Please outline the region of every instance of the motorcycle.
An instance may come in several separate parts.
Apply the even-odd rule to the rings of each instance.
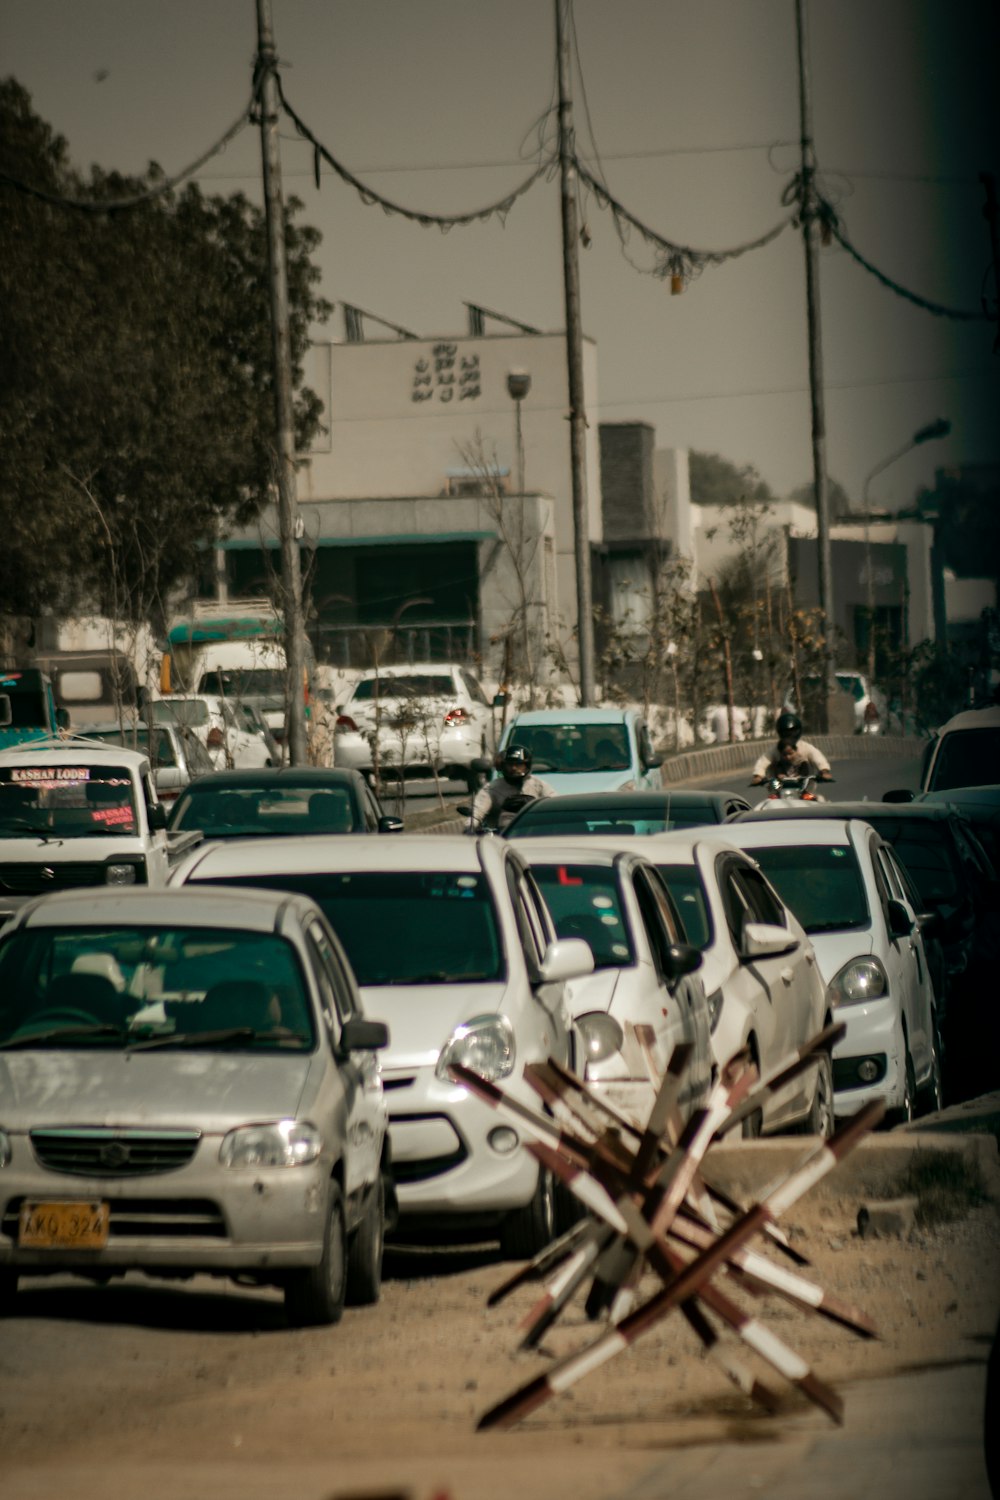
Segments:
[[[479,819],[473,816],[472,805],[467,803],[458,804],[456,809],[459,814],[467,818],[467,825],[463,832],[471,836],[501,836],[514,818],[523,808],[536,799],[528,795],[516,795],[509,798],[500,810],[495,824],[485,824]]]
[[[824,803],[828,800],[817,789],[817,777],[811,774],[800,776],[774,776],[759,784],[766,789],[766,799],[755,806],[755,810],[766,810],[776,803],[791,802]],[[824,785],[829,784],[834,778],[824,778]]]

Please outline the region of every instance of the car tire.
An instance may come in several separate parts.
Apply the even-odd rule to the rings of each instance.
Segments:
[[[818,1136],[823,1139],[828,1139],[834,1134],[835,1124],[834,1095],[831,1058],[827,1053],[821,1053],[819,1060],[815,1087],[809,1112],[799,1128],[800,1133]]]
[[[18,1284],[18,1272],[7,1269],[0,1269],[0,1318],[13,1314]]]
[[[916,1101],[918,1115],[937,1114],[944,1106],[944,1098],[941,1042],[936,1018],[932,1018],[931,1035],[932,1058],[930,1075],[926,1084],[918,1091]]]
[[[346,1304],[352,1306],[372,1305],[378,1302],[381,1293],[385,1227],[385,1183],[380,1171],[376,1182],[367,1198],[362,1219],[351,1238],[348,1250],[346,1280]]]
[[[331,1180],[329,1192],[327,1218],[322,1256],[318,1264],[288,1273],[285,1278],[284,1297],[286,1315],[292,1327],[329,1326],[339,1322],[344,1308],[347,1276],[347,1246],[343,1197],[339,1184]]]
[[[555,1238],[556,1204],[555,1184],[551,1171],[540,1166],[535,1192],[527,1205],[506,1215],[500,1227],[500,1245],[503,1258],[511,1260],[529,1260]]]
[[[886,1124],[891,1127],[910,1123],[916,1115],[916,1090],[915,1073],[908,1045],[905,1049],[904,1080],[904,1097],[901,1105],[887,1112]]]

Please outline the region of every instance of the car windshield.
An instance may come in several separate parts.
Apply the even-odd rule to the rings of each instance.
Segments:
[[[313,1047],[315,1036],[312,1011],[294,949],[287,940],[274,934],[217,929],[110,925],[69,928],[28,927],[14,932],[0,946],[0,1050],[32,1047],[176,1048],[244,1050],[301,1050]]]
[[[388,673],[377,678],[362,678],[355,686],[352,696],[353,701],[370,701],[380,698],[453,697],[458,695],[454,682],[450,674],[408,674],[397,678]]]
[[[265,699],[272,700],[279,705],[285,700],[286,674],[282,668],[265,668],[261,667],[226,670],[214,670],[203,673],[199,682],[199,691],[235,701],[246,698]]]
[[[700,875],[696,867],[692,865],[657,864],[658,869],[674,901],[680,915],[688,942],[704,951],[712,941],[713,929],[708,901]]]
[[[497,915],[485,878],[480,874],[449,871],[335,872],[225,877],[205,883],[261,887],[307,894],[322,908],[341,941],[361,986],[442,984],[503,979],[504,967]]]
[[[0,767],[0,835],[5,838],[39,836],[52,839],[94,838],[134,835],[138,829],[132,777],[128,769],[114,765],[86,766],[25,764]]]
[[[767,846],[746,851],[758,862],[786,906],[791,910],[808,933],[814,933],[860,927],[869,924],[870,914],[855,850],[849,845],[803,845]]]
[[[210,716],[208,705],[200,699],[155,699],[152,705],[154,721],[165,722],[175,722],[193,728],[208,725]]]
[[[939,790],[991,784],[997,780],[1000,763],[1000,727],[951,731],[943,736],[933,766],[930,783],[930,789]]]
[[[350,787],[342,783],[325,787],[312,783],[297,783],[283,778],[278,785],[215,786],[196,782],[183,792],[170,819],[170,827],[187,830],[199,829],[214,840],[237,837],[323,833],[344,833],[364,831],[364,822],[355,806]]]
[[[146,728],[110,730],[87,729],[87,738],[98,739],[105,743],[117,744],[126,748],[139,750],[147,754],[151,753],[149,732]],[[168,732],[160,732],[155,735],[152,750],[152,763],[155,768],[173,767],[177,765],[176,752]]]
[[[564,723],[548,725],[517,725],[509,738],[509,743],[523,746],[531,751],[533,758],[533,772],[544,777],[545,772],[567,774],[627,770],[631,764],[627,726],[623,723],[597,724]]]
[[[559,938],[581,938],[588,943],[593,953],[595,969],[624,967],[635,963],[634,947],[623,909],[621,892],[616,872],[611,867],[559,862],[551,864],[532,864],[532,872],[540,886]]]
[[[551,806],[552,799],[539,799],[531,803],[508,829],[507,836],[513,839],[561,835],[652,835],[679,828],[718,823],[715,807],[709,804],[695,804],[671,805],[665,798],[661,809],[646,803],[639,805],[631,805],[624,793],[614,808],[572,808],[563,804]]]

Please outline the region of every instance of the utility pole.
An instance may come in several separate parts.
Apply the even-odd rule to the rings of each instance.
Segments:
[[[590,543],[587,504],[584,391],[578,248],[579,244],[576,192],[575,144],[570,87],[569,33],[566,21],[567,0],[555,0],[558,71],[558,120],[569,407],[572,503],[578,622],[579,688],[581,707],[594,705],[594,643]]]
[[[256,73],[260,87],[259,99],[264,197],[268,240],[270,293],[274,364],[278,513],[282,563],[281,570],[287,678],[286,745],[292,766],[307,764],[307,747],[304,705],[305,661],[300,557],[298,543],[302,528],[297,510],[294,423],[285,231],[278,132],[279,106],[270,0],[257,0],[258,46]]]
[[[805,255],[813,468],[817,523],[818,589],[823,632],[826,687],[821,712],[823,722],[817,727],[824,731],[828,728],[828,699],[834,687],[833,637],[834,615],[826,457],[826,447],[818,273],[814,225],[815,176],[816,168],[812,131],[812,112],[809,79],[805,0],[795,0],[800,108],[801,180],[801,224]]]

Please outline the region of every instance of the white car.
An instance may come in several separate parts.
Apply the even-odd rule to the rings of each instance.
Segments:
[[[570,1008],[585,1042],[586,1082],[614,1108],[642,1127],[647,1123],[659,1084],[677,1044],[688,1042],[693,1048],[679,1101],[684,1118],[705,1102],[713,1080],[709,1006],[700,973],[701,953],[686,943],[680,921],[656,868],[644,854],[593,847],[593,839],[574,846],[563,838],[539,838],[522,846],[561,938],[584,938],[594,955],[594,973],[570,985]],[[627,1024],[647,1026],[652,1038],[652,1077],[641,1046]]]
[[[477,678],[466,668],[447,663],[395,665],[361,675],[339,709],[334,732],[334,765],[374,774],[376,753],[379,773],[417,777],[437,776],[462,780],[473,793],[485,777],[472,763],[492,756],[495,746],[493,707]]]
[[[176,722],[190,729],[202,741],[216,771],[237,767],[257,768],[272,765],[272,757],[263,733],[251,725],[234,703],[221,696],[209,694],[170,694],[151,701],[150,708],[154,722]]]
[[[208,844],[178,870],[177,881],[272,888],[308,894],[320,905],[347,951],[368,1013],[388,1022],[392,1042],[383,1056],[383,1077],[389,1104],[392,1155],[403,1227],[499,1232],[503,1254],[516,1259],[533,1255],[553,1238],[557,1197],[552,1177],[521,1146],[520,1133],[448,1075],[449,1064],[460,1061],[537,1110],[541,1100],[522,1078],[525,1062],[553,1059],[576,1068],[576,1037],[566,1001],[567,982],[592,971],[593,958],[585,942],[559,941],[551,918],[521,853],[501,840],[401,835],[389,840],[344,836]]]
[[[720,1068],[739,1052],[748,1049],[762,1073],[770,1072],[828,1025],[832,1015],[810,938],[753,860],[729,843],[729,824],[722,828],[682,830],[641,839],[617,840],[619,847],[640,848],[653,861],[674,901],[688,942],[702,951],[701,976],[708,998],[714,1059]],[[815,1068],[766,1100],[762,1110],[743,1121],[743,1136],[799,1130],[827,1137],[834,1129],[832,1073],[828,1056],[820,1055]]]
[[[727,825],[724,837],[752,854],[781,896],[795,912],[812,941],[836,1020],[846,1022],[847,1034],[835,1047],[833,1065],[836,1115],[847,1116],[874,1099],[884,1099],[892,1120],[910,1120],[919,1107],[940,1108],[941,1072],[933,986],[917,918],[907,893],[910,887],[893,850],[867,822],[818,816],[807,818],[777,818]]]

